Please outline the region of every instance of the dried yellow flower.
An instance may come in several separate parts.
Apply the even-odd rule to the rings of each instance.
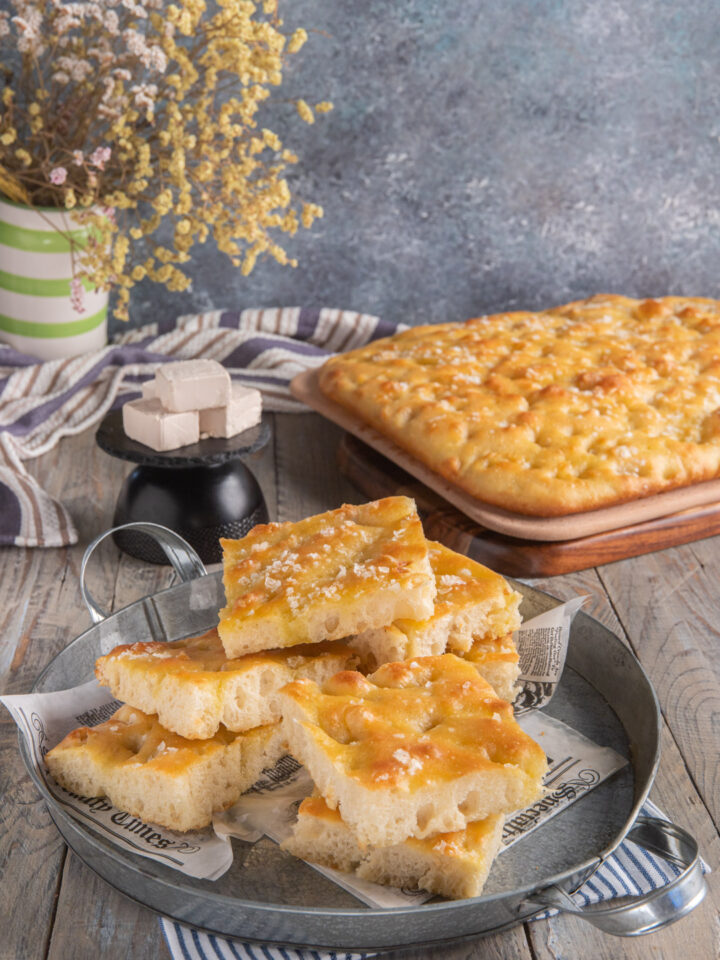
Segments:
[[[303,98],[296,101],[297,111],[299,115],[306,123],[311,124],[315,123],[315,117],[311,108]]]
[[[291,54],[298,52],[307,41],[308,37],[306,30],[299,28],[294,32],[289,41],[287,47],[287,52]]]
[[[284,175],[297,158],[276,133],[261,124],[260,108],[283,79],[283,58],[302,49],[309,36],[301,27],[289,37],[282,32],[277,0],[220,0],[211,7],[203,0],[178,0],[148,4],[143,0],[110,4],[85,4],[77,24],[69,26],[62,3],[38,5],[43,22],[37,36],[57,38],[51,43],[26,39],[19,47],[23,63],[13,87],[3,88],[0,116],[0,190],[15,198],[27,197],[33,204],[66,207],[77,225],[90,228],[92,240],[83,247],[72,242],[77,276],[101,288],[117,288],[117,317],[126,318],[131,285],[147,277],[180,292],[190,284],[181,267],[190,260],[192,246],[210,239],[246,274],[260,258],[267,256],[282,264],[295,265],[273,234],[277,231],[290,235],[323,214],[318,204],[295,202]],[[132,244],[152,236],[169,220],[168,245],[157,245],[141,264],[132,265]],[[296,100],[297,112],[307,124],[316,122],[313,108],[303,99]],[[17,26],[11,20],[7,35],[0,36],[0,46],[18,48]],[[323,100],[314,108],[320,115],[333,105]],[[72,120],[57,123],[72,102]]]

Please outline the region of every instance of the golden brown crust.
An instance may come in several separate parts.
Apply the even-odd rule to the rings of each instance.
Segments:
[[[488,612],[505,614],[512,622],[511,629],[518,628],[520,621],[517,610],[521,597],[501,575],[461,553],[454,551],[438,542],[428,541],[431,566],[435,577],[437,591],[433,619],[456,614],[463,609],[487,604]],[[419,621],[397,621],[402,630],[419,629]]]
[[[495,690],[501,699],[513,702],[517,693],[515,685],[519,675],[519,655],[513,639],[513,633],[500,637],[486,636],[475,639],[470,649],[458,655],[473,665],[478,672]]]
[[[54,779],[67,790],[86,796],[107,796],[118,807],[138,817],[181,831],[200,828],[210,823],[213,812],[230,806],[255,782],[264,767],[275,763],[286,750],[278,722],[243,733],[232,733],[222,726],[213,737],[203,740],[188,740],[169,731],[155,717],[124,704],[109,720],[94,727],[81,727],[72,731],[46,755],[45,760]]]
[[[95,675],[102,684],[106,681],[108,664],[113,661],[127,661],[126,667],[142,672],[165,675],[171,673],[189,682],[195,683],[206,680],[219,685],[236,675],[250,671],[259,666],[280,666],[289,665],[293,670],[302,665],[302,661],[332,655],[351,657],[353,653],[345,645],[335,641],[318,644],[299,645],[290,649],[262,651],[236,658],[228,658],[222,645],[216,627],[201,635],[169,642],[145,641],[119,645],[96,661]]]
[[[301,707],[307,725],[312,728],[318,746],[347,776],[371,790],[401,789],[410,793],[420,787],[454,780],[468,773],[515,764],[539,784],[545,769],[545,756],[540,748],[515,722],[511,705],[499,699],[490,685],[469,664],[451,654],[383,665],[368,678],[355,671],[340,671],[320,688],[310,681],[298,680],[284,687],[283,694]]]
[[[319,371],[322,392],[353,412],[436,472],[483,502],[531,516],[557,516],[609,506],[720,476],[720,301],[678,297],[642,301],[614,295],[602,295],[539,313],[517,312],[477,318],[467,322],[414,328],[330,360]]]
[[[422,618],[432,613],[435,590],[426,541],[413,500],[399,495],[360,505],[345,505],[338,509],[295,522],[256,525],[242,540],[222,540],[226,605],[220,614],[219,634],[229,657],[257,650],[339,638],[407,616]]]
[[[307,680],[294,681],[281,691],[283,727],[291,753],[306,766],[321,796],[331,808],[337,808],[361,846],[387,847],[411,837],[423,838],[464,829],[468,823],[525,806],[540,796],[547,762],[541,748],[516,724],[510,704],[501,700],[472,665],[451,654],[385,664],[367,678],[354,671],[341,671],[321,687]]]
[[[389,847],[362,847],[337,810],[331,809],[320,796],[312,796],[301,803],[293,835],[282,843],[282,848],[308,861],[355,874],[364,879],[403,888],[423,889],[450,898],[478,897],[501,844],[504,819],[503,814],[496,814],[470,823],[462,830],[441,833],[422,839],[412,837]]]
[[[54,760],[64,752],[82,746],[87,753],[92,755],[99,769],[115,769],[127,764],[131,766],[151,765],[152,769],[171,777],[185,776],[187,770],[204,757],[222,750],[239,736],[221,728],[215,736],[201,741],[185,739],[165,729],[156,718],[128,705],[122,705],[110,719],[94,727],[81,727],[72,731],[45,756],[51,768]]]
[[[269,650],[231,659],[227,657],[216,628],[202,635],[170,642],[140,642],[120,645],[96,661],[95,676],[119,699],[149,714],[157,714],[161,725],[182,736],[193,739],[205,739],[213,736],[221,724],[231,731],[243,731],[280,720],[276,694],[284,684],[300,676],[321,680],[344,668],[357,665],[357,658],[347,646],[336,641],[295,646],[285,650]]]
[[[509,633],[504,636],[498,637],[490,636],[475,638],[473,644],[470,649],[462,654],[462,658],[476,666],[488,663],[506,663],[515,665],[519,664],[519,655],[513,639],[513,634]]]
[[[475,636],[492,636],[505,635],[520,627],[520,617],[518,612],[521,596],[511,588],[503,577],[464,555],[460,554],[437,542],[428,541],[429,557],[437,589],[434,613],[423,621],[400,619],[388,626],[367,631],[348,639],[349,644],[362,656],[363,669],[375,669],[382,663],[416,657],[439,655],[447,651],[461,653],[471,647]]]
[[[482,854],[484,859],[485,852],[482,847],[487,838],[494,832],[498,824],[498,820],[503,821],[502,815],[495,815],[470,823],[464,830],[437,834],[423,839],[411,837],[404,842],[421,849],[442,851],[443,856],[454,858],[466,858],[471,860]],[[333,825],[343,824],[339,810],[330,808],[322,797],[315,794],[302,800],[298,810],[298,819],[307,818]]]

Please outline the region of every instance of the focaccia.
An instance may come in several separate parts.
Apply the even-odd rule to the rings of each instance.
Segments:
[[[159,722],[169,730],[189,739],[205,739],[214,735],[221,724],[231,731],[240,732],[278,721],[280,717],[277,694],[283,685],[295,678],[307,677],[320,683],[340,670],[356,665],[357,657],[347,646],[336,642],[297,646],[290,649],[269,651],[232,659],[226,655],[216,629],[212,629],[201,636],[169,642],[143,642],[121,645],[96,661],[95,676],[119,699],[149,714],[157,714]]]
[[[437,589],[434,612],[430,618],[423,620],[397,620],[392,624],[363,632],[348,640],[363,660],[363,667],[371,670],[384,663],[417,657],[440,655],[446,651],[461,653],[470,649],[476,636],[496,637],[506,635],[519,627],[521,621],[518,610],[522,595],[510,587],[503,577],[484,566],[436,542],[428,541],[429,555]]]
[[[229,658],[256,651],[338,639],[406,617],[422,619],[432,614],[435,586],[422,527],[413,500],[399,495],[360,505],[350,505],[296,522],[257,525],[242,540],[222,540],[226,607],[221,611],[218,631]]]
[[[452,654],[385,664],[367,679],[354,670],[341,672],[320,687],[307,679],[292,682],[281,691],[283,725],[291,753],[306,766],[318,790],[331,808],[337,808],[362,845],[388,846],[414,836],[419,838],[464,829],[469,822],[520,808],[540,797],[546,762],[542,749],[516,724],[510,704],[501,700],[472,665]]]
[[[330,808],[320,796],[304,799],[300,805],[293,835],[282,843],[282,848],[302,859],[345,872],[352,872],[366,880],[401,888],[422,889],[447,898],[466,898],[480,895],[493,861],[501,845],[504,817],[498,814],[471,823],[462,831],[443,833],[423,839],[411,838],[388,847],[371,847],[361,848],[352,832],[342,819],[338,811]]]
[[[50,775],[65,789],[84,796],[107,796],[115,806],[137,817],[179,831],[203,828],[211,822],[213,812],[229,807],[257,780],[264,768],[274,765],[287,751],[279,722],[242,733],[233,733],[221,727],[213,737],[205,740],[188,740],[166,730],[156,718],[124,704],[109,720],[94,727],[81,727],[71,732],[45,756]]]
[[[519,656],[512,633],[499,637],[487,636],[474,639],[473,643],[469,650],[461,654],[462,658],[473,665],[481,676],[492,686],[499,698],[512,703],[516,696],[516,683],[520,672],[519,663]]]
[[[604,507],[720,476],[720,301],[677,296],[644,301],[611,295],[602,295],[538,313],[518,312],[485,316],[462,323],[416,327],[331,359],[321,368],[319,381],[322,392],[377,429],[426,466],[481,501],[525,515],[556,516]]]

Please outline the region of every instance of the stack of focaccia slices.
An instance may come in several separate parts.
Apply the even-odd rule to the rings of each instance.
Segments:
[[[318,791],[301,805],[295,831],[285,848],[305,859],[345,869],[377,882],[421,888],[453,898],[478,895],[499,845],[504,815],[538,797],[546,764],[542,750],[515,724],[510,703],[519,666],[511,634],[519,625],[519,596],[500,576],[426,538],[412,499],[392,497],[359,506],[348,505],[301,521],[257,526],[242,540],[223,540],[226,603],[216,628],[200,636],[164,643],[143,640],[119,646],[96,662],[96,675],[125,704],[103,725],[75,730],[46,755],[49,770],[61,785],[76,793],[105,796],[131,814],[173,829],[186,830],[210,824],[213,813],[231,804],[288,750],[310,771]]]

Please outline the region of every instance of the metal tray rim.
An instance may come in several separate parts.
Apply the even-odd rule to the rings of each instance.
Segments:
[[[629,817],[612,843],[590,858],[559,873],[510,891],[459,900],[449,900],[406,907],[382,908],[361,907],[357,908],[317,907],[300,906],[242,899],[238,897],[229,897],[206,889],[201,892],[202,898],[221,904],[230,903],[260,912],[281,912],[287,915],[304,915],[364,918],[411,915],[419,911],[444,913],[473,904],[479,905],[497,903],[506,899],[528,896],[541,889],[556,884],[560,884],[572,877],[594,871],[620,844],[633,824],[652,787],[660,759],[659,736],[650,773],[635,800]],[[149,877],[151,881],[171,890],[180,890],[183,894],[199,892],[172,881],[157,877],[126,858],[120,848],[101,846],[90,829],[84,829],[84,835],[101,855],[115,860]],[[36,775],[28,758],[22,735],[19,731],[18,736],[21,755],[26,769],[45,801],[61,819],[70,821],[73,828],[82,829],[83,825],[60,807],[41,779]],[[630,653],[651,694],[656,709],[655,720],[658,727],[660,711],[656,693],[644,669],[631,650],[626,647],[615,633],[590,615],[579,612],[577,617],[589,620]],[[96,625],[92,625],[76,637],[51,660],[36,679],[31,690],[37,690],[57,659],[63,656],[70,647],[80,642]],[[524,595],[536,595],[560,603],[559,598],[511,578],[505,578]],[[151,596],[156,597],[182,588],[187,584],[175,584]],[[123,608],[123,612],[142,606],[148,600],[146,596]],[[543,910],[542,909],[517,917],[517,923]],[[206,575],[210,577],[221,577],[221,572],[217,571]]]

